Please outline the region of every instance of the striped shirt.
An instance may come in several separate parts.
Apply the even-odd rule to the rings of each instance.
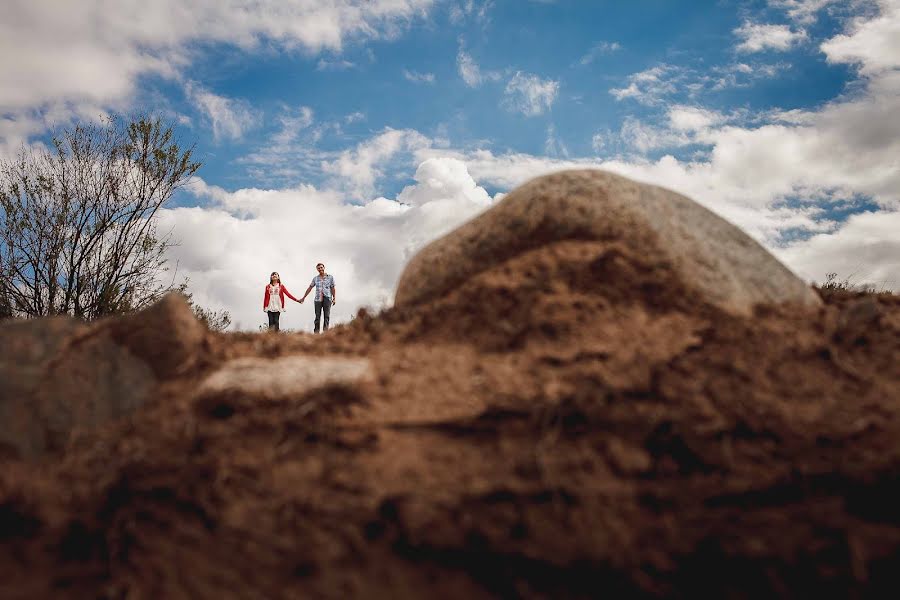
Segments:
[[[315,301],[322,301],[324,296],[330,300],[332,299],[332,295],[331,288],[335,286],[334,277],[327,273],[324,277],[316,276],[311,281],[310,286],[314,286],[316,290],[315,293]]]

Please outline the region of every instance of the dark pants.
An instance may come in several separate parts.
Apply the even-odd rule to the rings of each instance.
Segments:
[[[320,317],[324,311],[324,317],[323,330],[328,330],[330,318],[331,299],[324,297],[322,301],[315,301],[314,304],[315,315],[314,330],[315,333],[319,333],[320,329]]]
[[[280,312],[268,311],[269,328],[270,330],[279,331],[279,326]]]

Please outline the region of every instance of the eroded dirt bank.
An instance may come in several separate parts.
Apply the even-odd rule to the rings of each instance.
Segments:
[[[676,306],[639,307],[561,284],[551,295],[500,281],[492,291],[497,301],[476,308],[450,299],[436,309],[364,317],[326,336],[210,336],[195,369],[163,384],[156,399],[127,420],[75,438],[61,456],[31,461],[5,460],[0,479],[0,596],[213,597],[385,597],[592,596],[597,594],[876,595],[876,590],[896,589],[900,527],[898,520],[900,303],[896,297],[838,297],[814,311],[769,310],[748,319],[684,312]],[[353,385],[333,384],[267,398],[239,392],[197,397],[198,383],[233,357],[363,357],[371,362],[371,377]],[[528,316],[505,319],[512,299]]]

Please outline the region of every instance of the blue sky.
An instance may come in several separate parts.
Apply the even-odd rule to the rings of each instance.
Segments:
[[[900,0],[636,0],[631,2],[574,0],[338,0],[326,6],[311,0],[220,3],[213,0],[176,0],[64,3],[47,0],[12,0],[0,31],[0,156],[45,140],[54,128],[112,113],[155,112],[174,122],[182,139],[195,145],[203,165],[194,184],[179,193],[162,219],[181,242],[170,257],[203,304],[232,311],[240,328],[254,329],[260,320],[257,293],[271,270],[279,270],[291,287],[304,290],[316,262],[324,260],[344,291],[337,319],[347,319],[361,305],[389,305],[402,265],[419,247],[481,211],[528,178],[562,168],[604,168],[683,192],[745,229],[805,279],[822,281],[829,270],[883,287],[900,288],[900,72]],[[285,324],[303,330],[309,325],[305,307]]]
[[[768,17],[766,22],[792,27],[784,12],[766,8],[765,2],[748,3],[709,1],[596,2],[563,1],[474,3],[471,15],[452,17],[455,4],[440,4],[394,39],[348,41],[339,52],[275,51],[264,47],[249,53],[225,44],[216,44],[183,73],[213,94],[245,103],[258,119],[239,139],[213,136],[210,126],[178,85],[160,86],[172,108],[193,119],[186,136],[195,138],[209,155],[202,177],[230,189],[259,184],[267,175],[239,167],[241,157],[260,147],[280,128],[279,117],[294,107],[311,107],[318,122],[339,122],[357,117],[315,144],[323,150],[339,150],[388,128],[416,130],[430,137],[443,137],[453,147],[484,147],[536,154],[547,154],[548,129],[552,127],[557,144],[549,153],[601,157],[629,152],[628,146],[615,139],[596,151],[592,142],[596,132],[619,128],[626,117],[657,118],[669,103],[700,103],[709,109],[758,111],[812,107],[836,97],[853,78],[852,70],[845,65],[829,65],[808,40],[784,50],[765,49],[751,54],[735,52],[736,30],[748,19]],[[684,85],[702,85],[696,92],[680,85],[651,106],[635,100],[618,100],[609,91],[626,87],[630,75],[662,64],[683,70]],[[506,86],[517,71],[558,85],[552,104],[529,116],[504,104]],[[482,73],[483,81],[473,86],[460,75],[460,56],[467,57]],[[824,39],[840,31],[840,23],[826,15],[812,27]],[[739,64],[754,70],[777,69],[777,77],[732,71]],[[379,189],[385,193],[398,193],[405,181],[387,179]],[[320,181],[321,172],[304,173],[303,181]],[[673,154],[680,159],[693,149],[675,148]],[[665,149],[659,149],[646,155],[659,157]],[[735,81],[715,85],[731,75]]]

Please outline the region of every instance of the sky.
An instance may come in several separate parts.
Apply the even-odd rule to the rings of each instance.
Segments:
[[[601,168],[681,192],[742,228],[806,281],[822,282],[828,272],[881,289],[900,290],[900,0],[254,0],[5,0],[0,25],[0,157],[11,157],[24,146],[45,144],[55,130],[110,115],[155,114],[172,124],[203,166],[160,215],[160,228],[179,242],[170,250],[169,263],[203,307],[230,311],[234,330],[256,330],[265,320],[261,297],[270,272],[277,271],[294,296],[305,291],[320,260],[335,278],[338,298],[332,321],[346,321],[361,307],[389,307],[403,266],[418,249],[488,208],[511,189],[535,176],[568,168]],[[312,306],[289,303],[283,329],[312,330]]]

